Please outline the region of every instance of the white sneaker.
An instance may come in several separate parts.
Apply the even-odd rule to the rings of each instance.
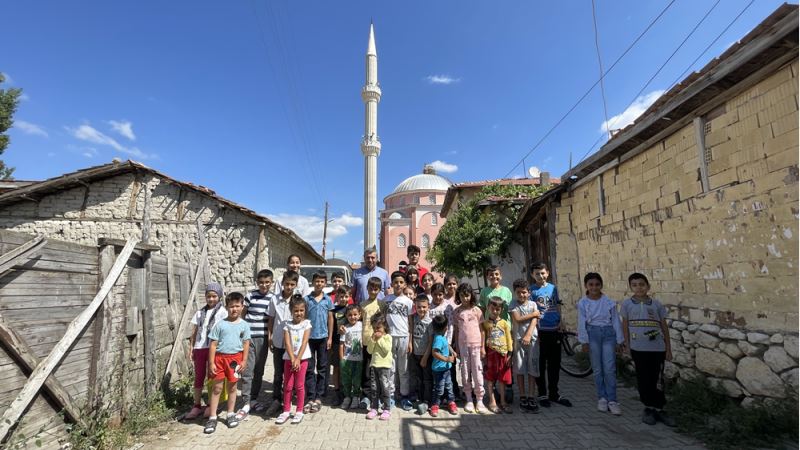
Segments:
[[[482,401],[478,401],[477,403],[476,401],[476,412],[480,414],[487,414],[490,412],[489,411],[483,403]]]
[[[621,408],[619,403],[618,402],[610,401],[612,402],[608,402],[608,408],[611,413],[612,414],[618,416],[622,414]]]
[[[291,422],[293,424],[298,424],[303,421],[304,413],[300,412],[299,413],[295,413],[295,414]]]
[[[473,403],[468,401],[465,405],[464,407],[464,411],[468,413],[472,413],[475,411]]]
[[[347,409],[350,407],[351,403],[351,398],[349,397],[345,397],[340,406],[341,409]]]
[[[290,416],[290,412],[283,412],[276,418],[275,423],[278,424],[283,424],[288,420]]]
[[[608,411],[609,403],[605,398],[602,398],[598,400],[597,405],[597,410],[601,412],[606,412]]]

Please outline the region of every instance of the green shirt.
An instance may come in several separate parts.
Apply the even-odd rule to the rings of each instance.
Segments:
[[[489,302],[492,297],[500,297],[504,303],[503,310],[500,317],[511,323],[508,307],[512,300],[512,292],[506,287],[501,285],[496,288],[486,287],[480,290],[479,306],[484,312],[484,319],[488,320],[489,316],[488,307]]]

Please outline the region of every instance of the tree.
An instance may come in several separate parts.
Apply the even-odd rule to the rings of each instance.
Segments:
[[[10,140],[6,132],[13,124],[13,116],[18,106],[21,89],[14,88],[8,89],[0,89],[0,156],[3,153],[9,144]],[[10,179],[15,168],[7,167],[0,159],[0,180]],[[0,84],[5,81],[4,75],[0,72]]]
[[[451,273],[461,277],[480,274],[484,268],[490,265],[493,257],[504,256],[513,240],[513,228],[523,204],[508,202],[502,202],[490,207],[479,207],[479,203],[488,197],[496,197],[504,199],[523,198],[532,198],[542,194],[547,188],[537,186],[492,185],[484,187],[470,200],[452,213],[442,227],[431,249],[425,258],[433,264],[433,271]]]

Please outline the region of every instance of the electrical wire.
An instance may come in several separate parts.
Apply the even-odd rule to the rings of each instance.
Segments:
[[[606,131],[610,139],[611,135],[609,126],[607,102],[604,86],[604,73],[600,49],[596,13],[596,7],[595,0],[591,0],[594,35],[594,40],[600,75],[600,87],[605,121]]]

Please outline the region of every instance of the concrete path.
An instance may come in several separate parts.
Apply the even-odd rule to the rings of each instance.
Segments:
[[[143,448],[166,449],[318,449],[445,449],[468,448],[492,449],[535,448],[579,449],[627,448],[694,449],[703,448],[701,444],[660,424],[650,426],[640,423],[641,408],[636,390],[620,387],[618,393],[623,409],[623,415],[618,417],[596,411],[592,378],[578,379],[562,374],[560,385],[562,393],[574,402],[572,409],[555,404],[536,415],[520,413],[518,409],[511,415],[482,415],[460,412],[456,417],[442,411],[438,417],[421,416],[395,408],[389,422],[365,421],[365,410],[342,410],[325,406],[317,414],[307,414],[300,425],[275,425],[273,419],[252,415],[235,429],[228,429],[222,421],[214,434],[204,436],[202,422],[170,424],[166,433],[148,440]],[[267,378],[272,378],[269,366]],[[272,387],[265,382],[265,390]]]

